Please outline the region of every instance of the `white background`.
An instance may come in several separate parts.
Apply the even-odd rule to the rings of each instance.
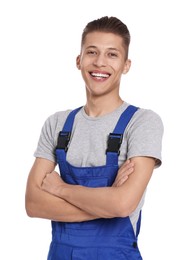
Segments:
[[[0,215],[1,223],[0,235],[1,239],[0,259],[45,260],[47,255],[50,239],[50,221],[40,219],[32,219],[26,216],[24,204],[25,190],[27,176],[34,159],[33,154],[36,147],[42,125],[49,115],[59,110],[71,109],[84,104],[85,100],[84,85],[80,74],[75,65],[75,58],[79,54],[81,33],[87,22],[105,15],[116,16],[128,25],[132,38],[130,49],[130,57],[132,61],[131,71],[122,79],[121,88],[121,97],[130,103],[146,108],[150,108],[159,113],[163,120],[165,128],[163,143],[163,166],[156,170],[149,185],[143,212],[142,227],[139,239],[139,244],[144,260],[186,260],[191,259],[190,245],[190,221],[191,217],[190,210],[191,186],[190,177],[190,137],[191,133],[190,124],[190,95],[188,91],[191,84],[190,75],[191,47],[190,28],[191,21],[190,14],[189,1],[164,0],[158,1],[149,0],[121,1],[112,0],[82,1],[16,0],[1,0],[0,5],[0,97],[1,143],[0,148],[1,156]]]

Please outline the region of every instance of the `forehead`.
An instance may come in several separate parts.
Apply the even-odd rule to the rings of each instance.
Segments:
[[[85,38],[82,48],[87,48],[90,46],[94,46],[97,48],[115,48],[119,50],[124,50],[123,45],[123,41],[122,37],[113,33],[95,31],[95,32],[88,33]]]

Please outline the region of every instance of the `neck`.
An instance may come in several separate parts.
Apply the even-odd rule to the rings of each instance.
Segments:
[[[85,106],[85,111],[87,115],[94,117],[102,116],[112,112],[120,106],[122,105],[123,101],[119,96],[114,98],[110,98],[107,96],[108,97],[104,99],[103,97],[92,97],[87,98],[87,102]]]

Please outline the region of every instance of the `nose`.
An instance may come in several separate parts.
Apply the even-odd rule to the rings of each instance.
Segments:
[[[106,60],[104,54],[100,54],[96,56],[93,63],[94,63],[95,66],[99,67],[106,66]]]

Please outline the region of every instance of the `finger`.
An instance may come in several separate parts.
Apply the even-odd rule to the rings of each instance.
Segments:
[[[128,179],[128,175],[124,176],[122,177],[124,178],[122,178],[117,182],[115,186],[118,187],[120,186]]]
[[[129,160],[128,160],[122,165],[126,168],[129,168],[134,167],[134,162],[132,162]]]
[[[120,168],[119,170],[124,171],[122,170],[126,170],[130,168],[134,167],[134,163],[129,161],[126,161]]]
[[[123,168],[119,170],[117,177],[119,178],[124,175],[128,175],[132,173],[134,171],[134,167],[133,166],[131,167],[123,167]]]
[[[123,183],[125,178],[125,181],[129,176],[132,172],[133,173],[134,170],[135,169],[131,168],[125,171],[120,173],[116,178],[114,184],[120,185],[122,181]]]
[[[124,171],[124,172],[117,176],[114,183],[118,184],[119,183],[123,182],[125,178],[126,180],[133,171],[132,167],[131,169],[127,170],[129,171]]]
[[[114,185],[120,181],[120,179],[127,175],[127,176],[131,174],[134,170],[134,163],[129,160],[127,160],[124,164],[123,163],[121,167],[120,167],[115,180]]]

